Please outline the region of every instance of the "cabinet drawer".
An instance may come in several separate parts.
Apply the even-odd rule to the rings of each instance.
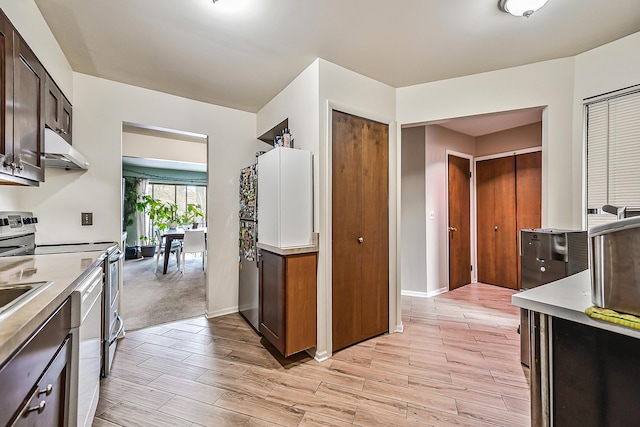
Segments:
[[[0,387],[3,395],[0,401],[0,425],[5,425],[9,422],[13,415],[21,406],[33,388],[64,342],[70,330],[71,320],[71,305],[68,298],[46,322],[37,329],[34,333],[0,368]]]

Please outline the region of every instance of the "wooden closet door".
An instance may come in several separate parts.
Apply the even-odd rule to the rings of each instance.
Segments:
[[[359,244],[362,255],[362,311],[361,340],[381,334],[389,330],[389,241],[388,214],[389,210],[388,199],[388,126],[377,122],[360,119],[362,123],[363,134],[362,147],[363,151],[362,178],[362,218],[363,242]]]
[[[477,220],[478,258],[478,281],[516,289],[517,285],[517,243],[516,234],[515,163],[514,156],[510,156],[477,162],[476,167]]]
[[[449,154],[448,159],[448,220],[449,228],[448,232],[449,238],[449,291],[471,283],[470,217],[470,160]]]
[[[515,175],[515,157],[511,156],[497,159],[494,165],[496,169],[495,190],[495,224],[494,231],[496,235],[496,264],[495,268],[496,276],[494,284],[513,289],[517,289],[517,272],[518,254],[516,224],[516,198]]]
[[[495,205],[494,176],[492,159],[476,163],[476,192],[477,232],[477,270],[478,281],[483,283],[494,284],[496,280],[495,261],[496,253],[495,248],[496,234],[494,230],[495,223],[494,216]]]
[[[334,110],[332,120],[332,227],[333,238],[332,251],[333,351],[337,350],[371,337],[388,331],[388,279],[389,275],[388,230],[388,126],[343,113]]]
[[[542,153],[539,151],[537,152],[522,154],[516,156],[516,204],[517,215],[516,222],[518,257],[519,259],[520,237],[520,229],[541,228],[541,187],[542,175],[541,171]],[[521,264],[518,260],[517,267],[518,290],[521,288]]]
[[[355,117],[334,111],[332,122],[332,224],[332,287],[333,350],[343,348],[357,341],[360,334],[362,302],[360,296],[362,261],[358,239],[362,233],[362,174],[362,130]]]

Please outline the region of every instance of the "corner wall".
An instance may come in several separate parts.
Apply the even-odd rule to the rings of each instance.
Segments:
[[[449,232],[447,228],[448,224],[448,204],[447,150],[474,156],[475,152],[475,138],[437,125],[427,125],[426,130],[426,206],[427,212],[434,212],[433,218],[427,220],[426,228],[427,238],[427,277],[426,290],[428,297],[448,290],[449,282],[448,253]],[[472,235],[471,242],[474,243],[474,231],[473,226],[471,230]]]
[[[331,111],[334,109],[383,123],[389,123],[389,332],[402,331],[400,291],[400,252],[398,244],[400,232],[400,164],[401,154],[396,135],[401,131],[395,120],[396,90],[389,86],[319,58],[319,142],[320,172],[319,176],[320,242],[321,248],[318,265],[318,349],[317,359],[329,358],[332,353],[332,270],[331,263],[332,251],[332,207],[331,178],[332,174],[331,131]]]
[[[573,103],[573,134],[572,143],[574,155],[571,164],[574,172],[573,185],[573,207],[574,223],[586,227],[586,203],[584,199],[586,184],[585,161],[585,146],[583,128],[584,119],[583,108],[583,99],[640,84],[640,32],[631,35],[581,54],[575,57],[575,81]]]
[[[576,226],[571,202],[566,199],[573,190],[574,175],[571,167],[572,149],[573,91],[574,58],[565,58],[469,76],[401,88],[397,90],[397,119],[400,124],[410,124],[535,107],[548,106],[543,112],[542,144],[543,148],[542,217],[542,227],[572,228]]]
[[[425,149],[426,143],[425,126],[402,128],[401,165],[401,240],[401,286],[403,295],[427,296],[427,269],[426,265],[427,255],[426,225],[427,223],[425,161]]]

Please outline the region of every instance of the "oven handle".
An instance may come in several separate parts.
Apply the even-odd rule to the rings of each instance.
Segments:
[[[117,253],[109,257],[109,263],[112,264],[117,262],[124,258],[125,254],[124,252],[118,251]]]
[[[124,328],[124,323],[120,315],[117,315],[116,319],[119,323],[119,327],[117,332],[108,340],[108,344],[109,346],[115,342],[121,334]]]

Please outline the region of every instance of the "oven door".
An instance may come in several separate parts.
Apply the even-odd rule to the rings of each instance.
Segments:
[[[103,332],[103,354],[102,377],[108,377],[115,353],[117,344],[117,340],[124,330],[124,323],[119,313],[120,282],[124,255],[119,249],[117,249],[108,255],[105,260],[105,280]]]

